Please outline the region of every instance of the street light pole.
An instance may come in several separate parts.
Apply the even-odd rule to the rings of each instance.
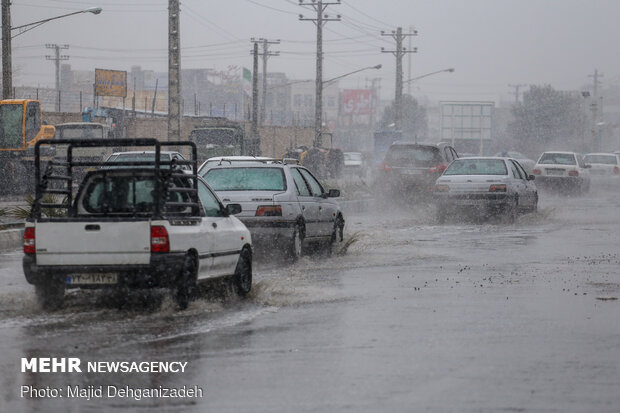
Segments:
[[[422,75],[406,80],[402,83],[406,83],[415,81],[432,75],[444,72],[453,72],[456,70],[453,68],[447,68],[449,69],[445,69],[436,71]]]
[[[378,65],[366,67],[332,78],[322,82],[323,87],[324,86],[328,83],[332,82],[350,75],[363,71],[373,69],[381,69],[383,65],[379,64]]]
[[[93,7],[82,10],[61,15],[22,25],[11,27],[10,8],[11,3],[10,0],[2,0],[2,55],[3,59],[2,68],[2,95],[3,99],[9,99],[12,95],[12,64],[11,39],[50,21],[82,13],[91,13],[96,15],[101,13],[102,8],[98,7]],[[12,30],[16,30],[18,34],[12,35]]]

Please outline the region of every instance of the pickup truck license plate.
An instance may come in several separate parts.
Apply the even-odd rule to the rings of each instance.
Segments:
[[[66,280],[66,284],[77,285],[110,284],[118,284],[118,273],[90,273],[82,274],[76,273],[67,275]]]

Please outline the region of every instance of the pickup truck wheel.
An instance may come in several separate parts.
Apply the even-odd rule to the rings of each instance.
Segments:
[[[175,288],[175,299],[180,309],[185,310],[188,306],[190,301],[193,297],[195,292],[197,275],[197,270],[196,261],[193,255],[187,254],[185,257],[182,269],[177,278]]]
[[[241,251],[235,271],[233,282],[234,284],[235,292],[240,296],[246,296],[250,292],[252,284],[252,254],[250,250],[245,248]]]
[[[49,280],[49,282],[35,285],[35,293],[37,301],[43,310],[54,310],[60,308],[62,305],[64,300],[65,284],[58,280]]]
[[[301,225],[297,224],[295,226],[293,235],[289,245],[289,256],[293,262],[298,260],[303,254],[303,237],[304,239],[303,231]]]

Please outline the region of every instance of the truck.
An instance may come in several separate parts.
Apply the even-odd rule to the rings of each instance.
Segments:
[[[40,141],[35,146],[35,201],[24,229],[23,242],[24,253],[22,266],[27,281],[34,286],[38,302],[45,309],[54,309],[62,306],[65,290],[74,288],[91,289],[95,288],[138,289],[164,288],[170,291],[180,309],[185,309],[196,292],[198,284],[213,278],[225,277],[240,296],[250,293],[252,281],[252,243],[249,231],[234,215],[242,210],[240,204],[230,204],[225,207],[204,180],[197,175],[196,145],[191,142],[161,143],[154,139],[59,139],[53,143],[68,145],[65,159],[54,158],[46,162],[41,161],[41,150],[51,141]],[[109,165],[73,159],[72,153],[75,149],[110,147],[144,147],[155,150],[153,160],[118,162]],[[186,148],[193,155],[187,160],[161,161],[161,148],[166,145]],[[77,188],[72,184],[74,167],[89,169]],[[192,171],[180,170],[182,165],[189,165]],[[49,185],[59,181],[62,185]]]
[[[243,124],[222,118],[210,118],[203,120],[202,124],[198,125],[190,132],[189,140],[197,144],[199,161],[202,162],[212,157],[223,156],[252,155],[258,156],[260,151],[258,145],[258,139],[251,139],[246,136]]]
[[[33,153],[35,144],[42,140],[49,140],[54,136],[55,130],[54,126],[45,124],[41,119],[41,109],[39,100],[25,99],[6,99],[0,101],[0,168],[3,172],[0,176],[0,195],[22,194],[30,192],[34,189],[24,177],[31,176],[34,169],[34,158]]]

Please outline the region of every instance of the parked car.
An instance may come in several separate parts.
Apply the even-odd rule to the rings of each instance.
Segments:
[[[591,167],[590,172],[591,176],[620,176],[620,155],[612,153],[592,153],[584,155],[583,162]]]
[[[528,174],[532,174],[536,162],[521,153],[513,151],[501,151],[494,155],[496,157],[508,157],[517,160],[519,163],[525,170]]]
[[[538,194],[533,175],[528,175],[524,169],[515,159],[495,157],[472,157],[454,160],[437,180],[434,188],[434,192],[439,222],[444,222],[448,214],[473,210],[484,217],[503,213],[507,215],[510,221],[514,221],[519,212],[533,212],[537,210],[538,200]]]
[[[208,159],[201,164],[198,169],[198,174],[201,176],[205,174],[207,170],[214,166],[221,165],[230,165],[234,163],[248,163],[257,162],[276,161],[272,158],[267,157],[247,156],[219,156],[217,157],[213,157]]]
[[[333,198],[340,196],[340,191],[335,189],[326,191],[310,171],[303,166],[270,161],[253,164],[235,163],[218,165],[204,171],[203,177],[216,192],[224,204],[233,203],[242,205],[242,211],[236,215],[249,229],[255,244],[267,243],[282,247],[294,260],[300,257],[308,243],[320,242],[330,248],[338,239],[342,241],[344,222],[344,215],[338,203]]]
[[[377,188],[382,192],[394,196],[402,195],[407,196],[413,194],[418,196],[430,193],[436,180],[446,169],[451,162],[459,157],[454,148],[444,143],[434,144],[430,143],[394,142],[389,148],[383,161],[380,165],[376,182]]]
[[[152,166],[154,163],[155,155],[155,151],[129,151],[125,152],[114,152],[103,162],[106,164],[143,162],[147,166]],[[175,161],[179,162],[178,167],[185,172],[191,172],[191,165],[181,153],[174,151],[160,151],[160,161],[163,161],[162,169],[170,169],[169,163]],[[119,165],[119,167],[127,167],[127,165]]]
[[[585,164],[581,155],[575,152],[555,151],[549,151],[542,154],[538,160],[532,172],[536,177],[538,187],[559,190],[570,190],[582,193],[589,191],[591,179],[589,170],[590,166]]]

